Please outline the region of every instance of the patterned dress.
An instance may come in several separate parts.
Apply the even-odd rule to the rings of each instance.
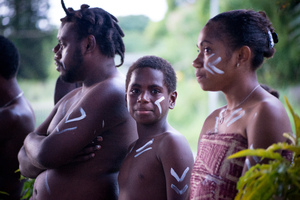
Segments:
[[[193,170],[191,180],[191,189],[190,200],[208,200],[219,199],[217,200],[234,199],[237,193],[236,185],[242,173],[244,165],[245,158],[227,159],[227,157],[237,152],[248,148],[247,139],[240,134],[228,133],[218,134],[211,133],[203,135],[201,139]]]

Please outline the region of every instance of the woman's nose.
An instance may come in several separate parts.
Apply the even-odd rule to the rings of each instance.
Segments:
[[[203,59],[201,53],[199,53],[195,60],[192,62],[192,66],[195,68],[198,68],[203,67]]]

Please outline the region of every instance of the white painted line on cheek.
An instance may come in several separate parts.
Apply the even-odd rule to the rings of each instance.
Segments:
[[[212,74],[214,74],[214,72],[204,64],[204,68],[209,72]]]
[[[64,62],[61,62],[62,65],[65,70],[66,70],[66,68]]]
[[[164,96],[154,102],[157,106],[159,110],[159,111],[161,115],[162,110],[161,112],[161,107],[160,103],[166,98]]]
[[[218,64],[221,60],[221,57],[218,57],[214,62],[210,63],[208,63],[209,67],[215,72],[219,74],[224,74],[224,71],[221,70],[214,65]]]

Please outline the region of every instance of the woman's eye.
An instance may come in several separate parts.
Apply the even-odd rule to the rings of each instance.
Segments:
[[[210,53],[211,51],[211,49],[209,48],[204,48],[204,52],[206,53]]]

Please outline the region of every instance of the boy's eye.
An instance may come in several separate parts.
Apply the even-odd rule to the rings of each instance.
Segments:
[[[130,93],[136,94],[140,91],[138,89],[134,89],[134,88],[130,90]]]
[[[160,93],[160,90],[156,89],[154,89],[150,92],[153,94],[156,94]]]

